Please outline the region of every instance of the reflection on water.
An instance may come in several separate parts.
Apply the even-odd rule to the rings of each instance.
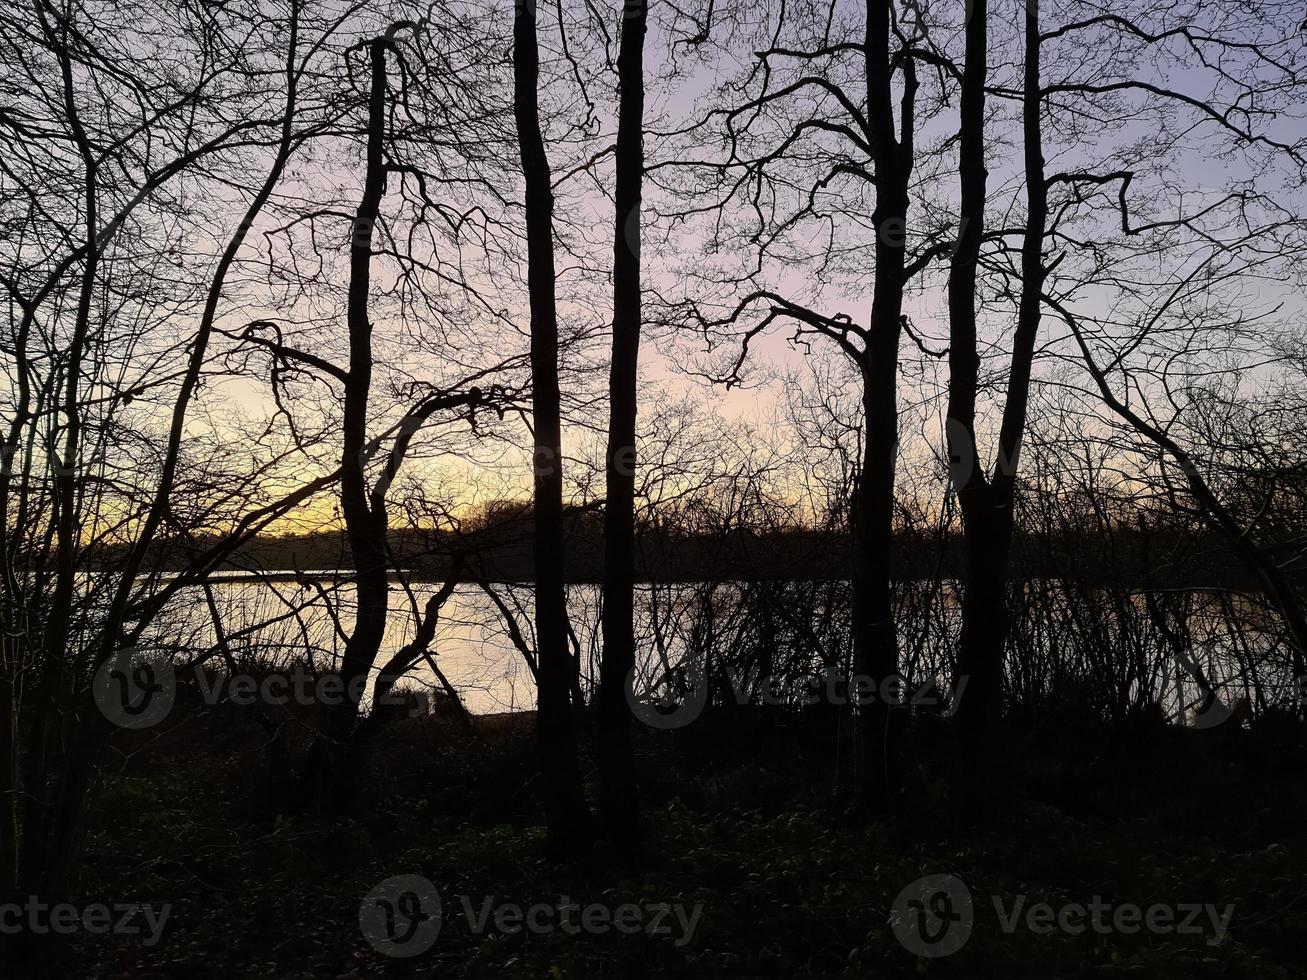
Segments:
[[[211,586],[212,607],[200,586],[183,589],[152,632],[152,645],[191,657],[198,651],[216,650],[215,610],[227,645],[238,661],[248,659],[279,665],[310,659],[316,670],[336,667],[353,623],[354,610],[349,588],[328,578],[251,581],[234,576]],[[436,636],[428,652],[472,713],[491,713],[534,708],[535,689],[528,663],[513,643],[493,600],[475,585],[460,585],[441,609]],[[390,613],[377,667],[413,639],[419,616],[441,583],[412,583],[408,589],[393,581],[390,590]],[[528,644],[532,644],[530,592],[524,587],[496,586],[497,594],[514,616]],[[428,663],[419,662],[406,677],[407,683],[427,688],[440,688]],[[585,602],[575,604],[574,616],[584,615]]]
[[[1093,623],[1076,620],[1073,598],[1058,584],[1039,580],[1026,587],[1026,628],[1014,631],[1009,657],[1009,682],[1015,697],[1029,699],[1070,684],[1082,696],[1077,676],[1125,678],[1120,691],[1099,697],[1096,707],[1112,710],[1105,698],[1134,699],[1142,689],[1175,720],[1193,724],[1194,697],[1200,694],[1187,670],[1196,663],[1227,700],[1245,696],[1258,709],[1278,700],[1277,687],[1292,684],[1278,636],[1260,611],[1219,594],[1196,594],[1184,621],[1183,651],[1176,653],[1175,626],[1155,630],[1157,609],[1148,610],[1141,595],[1127,593],[1078,605],[1112,613]],[[729,583],[640,586],[637,601],[637,659],[645,682],[686,659],[712,658],[714,671],[797,676],[817,671],[851,669],[846,582]],[[223,642],[236,658],[285,667],[309,657],[318,671],[338,665],[353,619],[351,589],[341,578],[329,573],[317,578],[288,576],[256,580],[236,575],[180,590],[141,644],[171,652],[179,663],[214,653]],[[442,610],[430,655],[472,714],[534,709],[535,689],[531,669],[504,620],[511,615],[523,645],[534,650],[531,586],[494,584],[494,599],[475,584],[459,584]],[[901,673],[915,682],[952,675],[959,619],[956,583],[903,583],[899,597]],[[591,689],[598,670],[600,594],[595,584],[569,587],[570,640],[585,689]],[[377,667],[411,640],[428,600],[441,589],[438,582],[391,583],[388,624]],[[403,683],[439,690],[440,685],[430,664],[420,660]],[[1076,663],[1093,669],[1078,673]]]

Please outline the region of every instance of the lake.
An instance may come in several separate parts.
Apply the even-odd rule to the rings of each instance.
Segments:
[[[782,676],[808,673],[820,662],[849,663],[846,582],[733,583],[721,582],[637,586],[637,651],[643,677],[661,674],[660,665],[712,655],[717,662],[759,664]],[[333,573],[252,578],[242,573],[217,577],[207,595],[200,585],[182,590],[143,639],[142,645],[173,653],[179,663],[216,648],[215,612],[228,646],[237,657],[283,666],[310,657],[317,669],[331,669],[343,651],[353,617],[349,586]],[[512,616],[526,643],[534,648],[531,585],[492,585],[503,609],[476,584],[459,584],[443,608],[430,654],[472,714],[486,714],[534,709],[535,687],[529,667],[505,625],[504,610]],[[1276,654],[1279,644],[1250,611],[1238,605],[1234,624],[1221,616],[1211,594],[1202,593],[1187,625],[1191,654],[1210,678],[1242,697],[1248,694],[1250,670],[1274,692],[1292,684]],[[1126,649],[1129,644],[1160,642],[1136,629],[1102,623],[1076,626],[1079,647],[1072,644],[1071,618],[1059,607],[1041,614],[1063,624],[1051,642],[1063,658],[1094,658],[1101,677],[1103,656],[1116,656],[1176,719],[1187,717],[1177,698],[1195,696],[1176,685],[1177,659],[1160,646]],[[955,583],[905,583],[900,598],[902,671],[912,678],[949,677],[959,617]],[[598,672],[600,591],[595,584],[569,586],[573,652],[579,656],[583,683],[590,686]],[[390,614],[378,666],[413,638],[419,614],[441,583],[391,580]],[[405,678],[408,685],[440,688],[430,665],[421,661]],[[1144,617],[1143,601],[1135,595],[1116,603],[1116,618]],[[1031,588],[1030,600],[1047,602],[1046,590]],[[1062,671],[1056,663],[1043,665],[1053,679]]]

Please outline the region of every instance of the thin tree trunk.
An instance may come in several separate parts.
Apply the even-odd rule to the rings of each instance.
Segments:
[[[598,756],[601,780],[600,803],[606,828],[614,839],[633,846],[638,837],[638,803],[631,744],[631,716],[624,689],[635,662],[634,618],[634,495],[638,362],[641,327],[640,204],[644,165],[642,143],[644,90],[643,54],[647,17],[646,0],[627,2],[618,58],[620,101],[616,149],[616,200],[614,242],[614,303],[608,444],[606,453],[605,554],[602,615],[603,647],[600,676]]]
[[[1027,215],[1022,248],[1022,284],[1009,378],[999,438],[998,456],[990,490],[991,501],[981,522],[985,527],[975,549],[982,561],[973,570],[977,605],[983,603],[988,614],[972,609],[988,626],[984,645],[990,652],[980,687],[991,702],[985,707],[992,717],[1000,711],[1003,658],[1009,624],[1009,612],[1006,606],[1014,521],[1016,476],[1022,439],[1026,428],[1034,351],[1040,323],[1043,285],[1045,277],[1042,254],[1047,216],[1047,190],[1042,152],[1039,22],[1037,4],[1026,6],[1023,126],[1027,195]]]
[[[47,873],[48,842],[44,833],[33,830],[46,827],[50,818],[49,751],[54,728],[65,704],[70,683],[68,667],[69,637],[78,548],[76,467],[80,451],[81,420],[79,395],[83,356],[89,329],[93,293],[100,257],[98,241],[98,158],[82,126],[76,102],[71,56],[65,43],[57,45],[62,79],[64,109],[84,166],[83,263],[73,333],[69,343],[62,404],[63,446],[54,462],[55,471],[54,516],[56,531],[56,582],[44,639],[40,679],[37,687],[23,782],[26,794],[22,825],[29,831],[23,839],[22,874],[26,889],[57,901],[62,890]],[[42,23],[48,33],[53,33],[42,12]]]
[[[854,673],[872,678],[879,692],[882,682],[898,671],[898,647],[895,621],[892,553],[895,475],[898,449],[897,378],[905,271],[905,244],[908,185],[913,160],[913,102],[916,84],[911,58],[906,61],[899,137],[896,141],[890,70],[890,0],[868,0],[865,52],[869,112],[877,186],[872,222],[877,234],[875,253],[875,283],[865,351],[860,365],[863,388],[864,431],[863,456],[854,502],[852,554]],[[890,707],[878,694],[860,708],[858,762],[855,789],[861,803],[876,811],[887,810],[892,799]]]
[[[50,785],[48,810],[38,823],[27,813],[23,825],[24,890],[54,896],[65,895],[81,848],[86,799],[97,778],[94,769],[108,726],[107,720],[91,705],[88,693],[81,707],[77,726],[71,731],[58,778],[51,781],[46,759],[43,724],[33,725],[33,750],[28,785]],[[290,45],[286,62],[287,102],[278,154],[272,168],[225,249],[210,285],[204,312],[173,414],[161,480],[142,530],[124,564],[92,667],[97,667],[118,651],[124,611],[145,553],[167,510],[168,494],[172,487],[187,407],[198,384],[218,304],[227,273],[255,216],[262,210],[281,175],[292,148],[292,123],[296,100],[298,7],[292,11]],[[87,237],[84,246],[88,270],[92,272],[104,243],[99,240],[94,207],[88,211]],[[17,447],[18,427],[27,415],[28,394],[24,370],[20,407],[6,450],[9,461]],[[76,451],[70,450],[57,479],[71,480]],[[60,687],[62,697],[73,697],[75,677],[69,676]],[[33,307],[24,309],[23,342],[34,311]],[[68,111],[79,133],[75,107],[69,96]],[[7,500],[9,474],[6,469],[2,498]],[[65,615],[56,632],[66,634],[68,625]],[[70,405],[75,399],[75,388],[69,387]],[[6,572],[12,555],[6,547]]]
[[[975,417],[980,357],[977,345],[976,284],[979,253],[983,232],[987,172],[984,159],[984,119],[987,64],[987,0],[973,0],[966,29],[965,58],[961,88],[959,149],[960,219],[958,242],[952,258],[948,288],[950,320],[950,372],[947,430],[965,534],[965,574],[958,672],[967,679],[966,696],[958,708],[963,721],[975,735],[995,721],[1001,706],[1003,610],[1004,591],[999,573],[1005,558],[996,550],[1002,537],[993,493],[979,458],[975,435]],[[978,749],[982,740],[974,736],[967,743]]]
[[[384,152],[387,39],[377,38],[369,42],[370,80],[367,150],[364,189],[352,231],[347,316],[350,353],[344,396],[341,485],[341,504],[352,558],[356,603],[356,619],[345,648],[340,671],[346,694],[341,703],[324,707],[322,731],[308,763],[312,804],[320,812],[339,813],[347,806],[353,775],[349,757],[352,731],[358,710],[358,699],[383,640],[388,608],[388,588],[385,543],[387,519],[380,495],[369,495],[365,471],[367,415],[373,365],[369,303],[372,239],[386,182]]]
[[[19,853],[19,825],[17,801],[18,779],[17,765],[19,753],[15,692],[13,679],[18,657],[19,643],[7,632],[0,639],[0,738],[0,901],[7,901],[15,895]]]
[[[18,465],[23,432],[31,416],[32,399],[27,347],[34,311],[30,305],[18,300],[23,310],[14,350],[17,396],[15,415],[4,444],[0,467],[0,562],[3,568],[3,602],[0,606],[0,717],[0,902],[18,895],[20,809],[19,802],[21,742],[17,725],[17,692],[14,682],[28,639],[26,620],[14,566],[22,524],[16,521],[11,527],[10,500],[14,466]],[[25,516],[26,481],[22,481],[17,518]]]
[[[359,736],[365,740],[375,733],[394,713],[388,699],[400,678],[421,659],[426,658],[450,699],[465,729],[471,731],[471,721],[467,711],[456,691],[436,665],[429,651],[439,624],[440,614],[458,586],[462,562],[457,557],[446,580],[438,591],[429,598],[419,619],[413,640],[395,653],[380,669],[374,687],[372,712],[360,727]]]
[[[968,428],[955,452],[971,447],[973,469],[958,493],[963,507],[966,550],[961,659],[961,673],[968,677],[967,695],[960,712],[973,732],[992,727],[1001,715],[1004,654],[1009,626],[1008,590],[1014,521],[1016,476],[1027,417],[1035,345],[1040,324],[1044,271],[1042,252],[1047,220],[1047,187],[1042,149],[1039,22],[1037,6],[1026,7],[1023,97],[1023,136],[1027,192],[1027,211],[1022,250],[1022,285],[993,479],[981,471],[974,441],[975,384],[978,365],[975,342],[974,285],[984,200],[983,148],[983,91],[977,95],[979,116],[964,114],[964,193],[970,180],[973,223],[977,226],[963,267],[953,269],[960,274],[955,323],[967,323],[964,332],[969,331],[968,372],[961,376],[960,394],[968,399],[964,412],[954,415],[950,390],[950,420],[966,420]],[[955,423],[950,425],[950,433],[962,434]],[[973,21],[984,13],[973,8]]]
[[[550,171],[540,125],[538,99],[539,58],[535,2],[518,0],[514,24],[514,109],[525,188],[525,209],[528,255],[528,283],[531,329],[532,402],[534,429],[534,532],[533,554],[538,667],[537,742],[544,785],[547,824],[551,845],[562,854],[578,850],[587,835],[589,816],[583,795],[569,693],[572,664],[567,645],[562,510],[561,414],[558,369],[558,342],[553,241],[553,200]]]

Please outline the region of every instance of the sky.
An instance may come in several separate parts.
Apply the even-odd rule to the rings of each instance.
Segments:
[[[357,145],[338,138],[295,157],[280,195],[249,237],[221,321],[233,331],[262,316],[279,317],[300,346],[344,363],[344,238],[339,234],[357,197],[360,174]],[[708,44],[671,55],[671,4],[655,1],[652,31],[645,45],[649,84],[646,155],[658,174],[646,186],[645,280],[651,317],[657,315],[657,297],[703,296],[710,288],[696,277],[748,257],[728,240],[724,254],[705,251],[711,232],[705,220],[674,222],[667,216],[684,204],[665,188],[693,171],[664,166],[667,161],[720,152],[708,126],[687,139],[673,136],[722,105],[722,86],[738,76],[768,32],[737,38],[727,51]],[[383,368],[376,404],[402,405],[405,384],[445,379],[525,350],[527,325],[521,264],[510,256],[498,266],[477,267],[474,257],[454,267],[487,292],[502,317],[486,318],[451,294],[440,304],[410,308],[404,325],[384,300],[376,304],[377,341]],[[668,404],[690,399],[708,427],[735,428],[780,447],[793,442],[782,377],[810,378],[811,354],[789,341],[792,329],[779,327],[753,342],[743,385],[728,389],[696,377],[736,349],[728,337],[710,352],[701,339],[650,324],[642,351],[642,412],[646,421]],[[611,287],[606,279],[611,258],[611,161],[604,158],[594,170],[559,182],[560,315],[588,337],[564,367],[588,367],[566,438],[568,451],[592,460],[605,422],[602,388]],[[580,66],[574,70],[549,32],[541,100],[549,125],[551,162],[558,178],[608,145],[615,127],[616,92],[592,24],[576,21],[568,34],[569,52]],[[1244,152],[1223,159],[1205,151],[1207,134],[1180,124],[1177,113],[1171,164],[1133,187],[1141,212],[1165,186],[1212,201],[1254,176],[1286,201],[1301,205],[1301,187]],[[451,454],[465,443],[440,437],[424,442],[421,452],[437,454],[411,468],[450,488],[462,508],[498,496],[524,496],[530,491],[525,428],[516,423],[513,438],[480,440],[472,464]],[[771,288],[864,323],[870,303],[870,257],[865,235],[851,247],[836,275],[817,277],[810,253],[819,228],[799,226],[786,258],[768,264],[763,278]],[[212,379],[189,423],[192,435],[217,434],[237,446],[280,418],[264,373]],[[940,443],[939,398],[948,371],[903,338],[904,452],[923,452],[914,432]],[[908,219],[912,229],[946,220],[957,196],[946,152],[956,120],[955,101],[921,124],[918,146],[946,151],[938,173],[923,165]],[[1109,149],[1126,152],[1153,133],[1148,120],[1117,126],[1108,119],[1050,141],[1049,169],[1070,169],[1082,159]],[[991,148],[991,222],[1020,220],[1020,153],[1008,122],[995,118]],[[327,265],[307,296],[267,286],[270,254],[280,281],[318,260],[303,222],[269,253],[262,232],[283,228],[291,208],[334,208],[311,231]],[[948,334],[942,267],[934,268],[905,304],[916,332],[930,349],[943,350]],[[1249,280],[1244,294],[1292,326],[1301,319],[1301,278]],[[1230,87],[1207,84],[1211,71],[1154,65],[1156,80],[1221,104]],[[224,240],[235,197],[229,185],[206,184],[213,240]],[[1065,330],[1046,315],[1044,333],[1058,384],[1067,384]],[[311,528],[333,521],[334,503],[324,496],[282,527]],[[1280,139],[1301,139],[1307,131],[1300,104],[1278,117],[1270,131]],[[506,79],[502,60],[467,65],[454,81]],[[1019,68],[1018,59],[1000,43],[994,53],[993,78],[1000,84]],[[495,179],[516,192],[511,145],[500,145]],[[1010,328],[1010,313],[988,317],[985,338],[999,349]],[[385,206],[398,229],[410,222],[394,178]],[[1069,38],[1046,63],[1046,78],[1066,69],[1076,42]],[[296,387],[308,418],[327,391],[321,383]],[[1084,3],[1042,7],[1047,22],[1095,9]],[[583,89],[592,104],[593,126],[583,140],[568,126],[585,113]],[[477,191],[441,187],[454,209],[478,200]],[[1106,316],[1113,299],[1087,293],[1084,307],[1091,316]],[[1158,267],[1184,268],[1192,253],[1158,256]],[[438,242],[418,248],[419,257],[454,260]],[[334,460],[330,432],[315,452],[317,466]],[[393,285],[394,264],[378,259],[378,279]],[[957,31],[940,27],[937,42],[952,49]],[[503,30],[508,8],[494,7],[490,21]],[[991,98],[992,109],[1011,118],[1012,106]],[[245,420],[209,413],[223,404]],[[609,4],[607,29],[617,24],[617,5]],[[1252,16],[1240,37],[1261,30]],[[754,17],[778,7],[748,7]],[[922,100],[935,91],[924,81]]]

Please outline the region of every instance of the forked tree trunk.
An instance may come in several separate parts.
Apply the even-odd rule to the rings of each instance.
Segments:
[[[321,732],[310,753],[307,768],[311,808],[322,814],[336,814],[346,810],[354,776],[350,750],[361,691],[383,641],[388,608],[388,588],[385,543],[387,520],[381,495],[369,495],[365,469],[368,406],[373,366],[369,304],[372,240],[386,181],[384,152],[387,39],[377,38],[369,42],[370,82],[364,189],[352,230],[347,315],[349,363],[344,392],[341,485],[341,506],[351,553],[356,604],[355,622],[345,648],[340,671],[346,694],[340,703],[323,706]]]
[[[1002,713],[1004,653],[1009,625],[1008,597],[1017,472],[1022,441],[1026,427],[1034,352],[1040,323],[1045,273],[1042,254],[1047,218],[1047,187],[1042,150],[1039,23],[1037,5],[1026,6],[1023,99],[1023,137],[1027,193],[1027,212],[1022,249],[1022,284],[995,465],[991,478],[982,470],[975,445],[974,424],[978,362],[975,331],[975,281],[985,198],[983,157],[984,51],[981,38],[985,13],[983,3],[973,8],[969,29],[976,27],[975,49],[969,33],[966,91],[962,127],[963,218],[969,230],[950,279],[950,311],[955,330],[951,341],[960,368],[950,381],[950,435],[954,457],[965,458],[958,482],[963,515],[966,553],[959,671],[967,678],[966,696],[958,709],[975,748],[982,749]]]

